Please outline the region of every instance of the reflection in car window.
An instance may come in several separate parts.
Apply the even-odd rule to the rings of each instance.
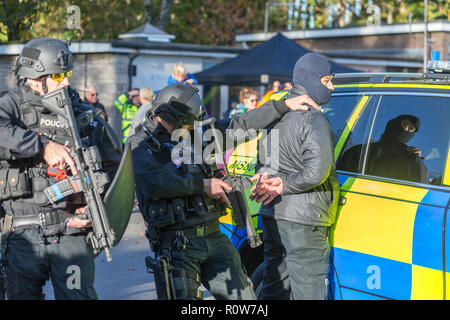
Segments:
[[[441,185],[450,135],[449,121],[450,117],[450,108],[448,97],[384,95],[382,98],[375,122],[369,145],[367,159],[364,169],[364,173],[377,176],[437,185]]]
[[[333,96],[328,104],[321,107],[327,117],[331,125],[333,133],[334,142],[335,146],[337,142],[345,127],[347,121],[351,113],[360,99],[361,99],[361,95],[351,95],[347,96]]]
[[[358,173],[362,173],[362,165],[360,165],[360,160],[362,160],[362,154],[363,148],[362,148],[366,134],[367,128],[368,126],[372,108],[372,104],[369,103],[365,108],[357,121],[344,146],[336,163],[336,168],[340,170]]]

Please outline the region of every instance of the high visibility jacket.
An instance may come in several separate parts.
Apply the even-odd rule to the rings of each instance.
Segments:
[[[117,98],[114,103],[115,107],[117,108],[121,115],[122,119],[121,123],[122,133],[123,138],[122,140],[124,144],[127,138],[134,117],[138,111],[139,107],[135,106],[128,98],[128,96],[124,93]]]

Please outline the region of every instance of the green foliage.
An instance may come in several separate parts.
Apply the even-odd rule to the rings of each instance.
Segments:
[[[191,0],[189,1],[179,1],[174,3],[171,14],[171,18],[166,31],[172,34],[176,35],[176,42],[186,42],[202,44],[219,45],[232,45],[236,34],[250,31],[251,30],[262,30],[264,23],[264,13],[265,0],[255,0],[251,1],[241,0]]]
[[[137,27],[143,24],[143,2],[140,0],[117,1],[99,0],[80,1],[82,0],[58,0],[59,4],[52,9],[52,19],[45,19],[41,27],[36,30],[36,33],[41,34],[47,31],[50,36],[57,36],[72,40],[87,39],[116,39],[118,35]],[[67,20],[70,15],[66,10],[72,5],[77,5],[80,9],[80,29],[69,29],[67,25]],[[32,35],[37,37],[37,34]]]
[[[235,34],[263,31],[266,0],[94,0],[0,0],[0,42],[11,41],[24,41],[41,36],[59,37],[71,40],[88,39],[117,39],[118,35],[129,31],[145,23],[146,19],[156,26],[160,26],[163,3],[170,3],[171,7],[165,31],[175,35],[177,42],[182,42],[215,45],[234,45]],[[279,6],[270,6],[269,32],[285,30],[290,26],[293,30],[314,28],[341,27],[355,25],[365,25],[369,16],[368,9],[370,2],[381,8],[381,24],[407,23],[410,14],[413,22],[423,21],[424,5],[422,0],[278,0]],[[428,0],[428,21],[436,19],[449,19],[450,0]],[[67,8],[72,5],[77,5],[80,9],[80,29],[69,29],[67,22],[69,15]],[[294,3],[298,6],[293,10],[288,8],[287,3]],[[145,8],[150,9],[146,14]]]
[[[48,0],[44,1],[26,0],[19,1],[15,0],[0,0],[2,4],[0,8],[0,20],[9,41],[15,40],[26,41],[39,36],[47,36],[63,38],[71,40],[88,39],[116,39],[120,34],[144,24],[143,0],[121,0],[117,1],[107,0]],[[80,9],[80,29],[68,29],[67,20],[71,14],[66,10],[72,5],[77,5]]]
[[[0,18],[1,26],[0,31],[4,40],[5,36],[9,41],[17,41],[26,38],[29,31],[34,25],[38,19],[38,14],[35,12],[40,12],[45,15],[49,12],[52,1],[42,1],[24,0],[20,1],[14,0],[0,0]]]

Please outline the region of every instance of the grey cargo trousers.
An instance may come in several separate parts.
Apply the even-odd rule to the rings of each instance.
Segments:
[[[321,300],[326,299],[328,290],[328,281],[330,248],[328,242],[328,227],[316,227],[261,216],[264,235],[264,263],[263,284],[260,299],[265,300],[283,300],[287,299],[298,300]]]

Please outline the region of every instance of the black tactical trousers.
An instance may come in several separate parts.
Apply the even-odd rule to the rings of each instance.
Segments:
[[[249,279],[243,269],[240,257],[238,253],[228,238],[222,232],[218,231],[203,237],[193,238],[189,238],[185,249],[181,249],[171,248],[170,255],[174,269],[173,273],[174,277],[174,284],[177,290],[177,299],[184,300],[200,299],[199,290],[200,283],[218,300],[255,300],[256,298]],[[165,287],[165,283],[155,277],[156,286],[159,291]]]
[[[94,283],[95,266],[92,252],[84,239],[84,235],[62,235],[42,238],[37,229],[27,229],[21,228],[4,235],[2,243],[6,265],[6,283],[7,299],[12,300],[27,300],[42,299],[42,289],[46,281],[50,278],[53,286],[55,299],[73,300],[90,299],[97,299]]]
[[[330,248],[328,242],[328,227],[317,227],[281,220],[276,220],[262,216],[262,224],[264,235],[264,263],[263,286],[260,298],[264,300],[280,300],[284,299],[301,300],[322,300],[326,298],[328,289],[328,281]]]

